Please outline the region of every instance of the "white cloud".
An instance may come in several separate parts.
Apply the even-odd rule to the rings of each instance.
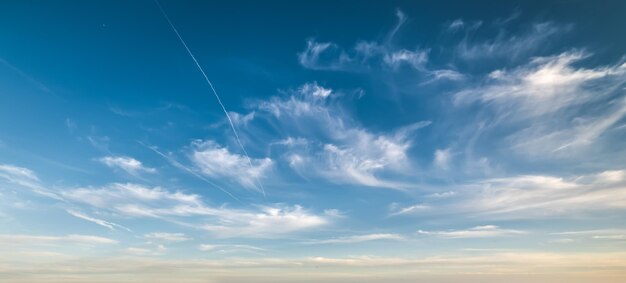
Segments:
[[[341,51],[340,52],[339,58],[331,58],[328,62],[322,63],[321,60],[327,60],[324,55],[329,52],[333,53],[337,53],[337,47],[335,44],[328,42],[318,42],[312,39],[307,41],[307,46],[305,50],[298,54],[299,63],[303,66],[310,69],[333,70],[343,69],[345,64],[350,61],[346,54]]]
[[[607,89],[613,89],[613,85],[603,81],[603,86],[598,90],[594,86],[589,84],[601,79],[624,75],[626,71],[626,65],[590,68],[574,68],[573,64],[590,56],[581,52],[573,51],[549,57],[540,57],[532,59],[530,63],[509,71],[502,70],[494,71],[481,87],[458,92],[455,96],[455,103],[460,104],[475,101],[490,102],[503,109],[502,111],[511,111],[521,118],[530,117],[558,111],[568,106],[580,104],[599,98],[598,95],[603,95]]]
[[[614,229],[598,229],[592,230],[570,231],[564,232],[552,233],[552,235],[566,236],[571,237],[575,237],[578,239],[584,238],[594,240],[626,240],[626,229],[618,229],[612,228]]]
[[[477,40],[471,40],[478,37],[467,36],[456,46],[456,53],[462,58],[466,60],[495,59],[501,58],[512,59],[517,59],[532,52],[539,50],[546,45],[557,36],[565,33],[572,28],[569,26],[560,26],[550,22],[533,24],[526,32],[512,34],[501,27],[498,36],[483,41]],[[480,22],[475,24],[470,31],[473,32],[481,25]],[[456,27],[461,27],[457,23]]]
[[[118,241],[107,238],[97,236],[87,235],[72,234],[64,236],[51,236],[31,235],[9,234],[0,234],[0,244],[6,245],[7,244],[13,244],[36,245],[62,242],[81,244],[117,244]]]
[[[28,186],[35,186],[39,184],[39,180],[34,172],[26,168],[9,165],[1,164],[0,167],[0,173],[3,173],[0,176],[10,181],[21,185]]]
[[[300,64],[306,68],[320,70],[346,71],[357,72],[368,71],[377,69],[382,70],[396,70],[402,66],[405,65],[416,71],[427,71],[425,66],[428,61],[429,50],[417,48],[413,50],[394,47],[384,42],[357,42],[352,50],[344,51],[335,44],[330,42],[318,42],[314,40],[309,40],[304,51],[298,54]]]
[[[307,242],[313,244],[334,244],[355,243],[374,241],[386,240],[397,241],[403,240],[406,238],[403,236],[398,234],[382,233],[375,234],[370,234],[341,237],[330,239],[313,241]]]
[[[364,131],[356,131],[352,132],[358,136],[351,144],[345,145],[340,147],[334,144],[328,144],[324,145],[322,154],[324,161],[323,167],[317,169],[321,175],[335,182],[342,183],[357,184],[375,187],[383,187],[400,189],[406,186],[404,184],[390,180],[384,180],[376,177],[375,172],[394,167],[399,170],[408,163],[406,152],[411,144],[405,141],[390,139],[384,136],[374,136]]]
[[[233,112],[229,111],[228,114],[230,118],[234,125],[243,126],[245,126],[252,121],[255,117],[255,112],[251,112],[247,114],[242,114],[235,112]]]
[[[402,10],[398,9],[396,9],[396,13],[397,21],[396,25],[389,33],[387,37],[387,41],[391,41],[394,37],[398,31],[404,24],[407,20],[407,16],[406,15]]]
[[[459,72],[454,70],[446,69],[441,69],[439,70],[434,70],[429,72],[431,79],[425,82],[424,84],[439,80],[458,81],[465,80],[466,76]]]
[[[324,216],[316,215],[309,212],[300,206],[296,205],[291,207],[285,206],[260,206],[258,211],[254,211],[226,210],[222,211],[218,223],[202,225],[202,229],[209,231],[219,237],[273,237],[319,227],[328,224],[330,219]]]
[[[427,210],[431,209],[431,207],[427,205],[419,204],[413,205],[406,207],[397,207],[397,204],[393,204],[391,208],[392,208],[392,213],[391,211],[390,216],[407,215],[418,214]]]
[[[272,114],[268,119],[277,119],[273,122],[292,135],[299,137],[297,141],[291,138],[272,143],[287,146],[283,157],[294,171],[304,177],[321,177],[333,183],[350,184],[399,189],[409,187],[406,183],[399,182],[389,175],[408,175],[411,165],[406,153],[413,144],[411,137],[416,130],[430,125],[429,121],[418,122],[386,134],[375,134],[359,126],[337,106],[320,99],[315,99],[311,93],[310,86],[301,88],[286,98],[273,97],[266,101],[258,102],[259,110]],[[308,125],[305,129],[300,125]],[[329,88],[326,92],[333,92]]]
[[[453,191],[447,191],[445,192],[435,193],[428,195],[428,197],[439,198],[444,198],[451,197],[457,194]]]
[[[250,245],[232,244],[224,245],[202,244],[198,246],[198,250],[205,252],[209,252],[225,254],[236,253],[243,253],[262,254],[267,251],[265,249]]]
[[[146,217],[155,218],[198,229],[208,231],[217,237],[225,238],[232,237],[265,237],[270,238],[317,228],[330,223],[332,219],[331,215],[312,213],[298,205],[277,205],[257,206],[253,209],[234,209],[223,206],[213,207],[206,205],[198,195],[179,192],[172,192],[159,187],[150,188],[135,184],[124,184],[114,183],[101,188],[81,188],[63,191],[63,195],[66,199],[87,204],[94,207],[130,217]],[[148,234],[153,237],[162,236],[173,236],[162,234]]]
[[[447,26],[447,30],[451,32],[455,32],[464,27],[465,25],[464,21],[461,19],[457,19],[453,21]]]
[[[191,240],[193,239],[188,237],[185,234],[181,233],[173,233],[159,232],[155,232],[153,233],[145,234],[144,237],[153,241],[166,242],[181,242]]]
[[[621,234],[617,235],[596,235],[591,238],[595,239],[600,239],[617,240],[626,240],[626,234]]]
[[[332,89],[325,88],[321,86],[316,82],[311,82],[313,83],[306,83],[300,87],[299,91],[306,96],[309,96],[315,98],[326,98],[332,94]]]
[[[609,171],[595,174],[576,176],[567,179],[551,176],[530,175],[502,178],[489,179],[466,185],[461,190],[457,191],[459,197],[456,198],[444,208],[440,209],[462,213],[475,213],[486,217],[505,218],[509,219],[580,215],[584,213],[621,210],[626,209],[626,181],[620,171]]]
[[[68,214],[87,221],[92,222],[96,224],[107,228],[111,230],[116,230],[116,227],[119,228],[123,229],[130,232],[131,231],[130,229],[115,223],[110,222],[100,219],[95,218],[74,210],[66,210]]]
[[[194,194],[186,194],[182,192],[171,192],[165,189],[158,187],[151,188],[136,184],[128,183],[113,183],[100,188],[81,188],[66,190],[61,193],[67,199],[88,204],[98,208],[107,208],[118,209],[120,204],[134,203],[157,204],[172,204],[197,206],[201,204],[201,200],[199,196]]]
[[[152,168],[146,167],[139,161],[131,157],[121,156],[106,156],[97,160],[111,168],[117,168],[121,169],[130,174],[135,176],[143,172],[150,173],[156,173],[156,169]]]
[[[244,187],[259,189],[258,184],[258,180],[266,176],[267,172],[271,167],[273,162],[270,158],[255,159],[251,158],[249,160],[246,156],[230,152],[227,148],[222,147],[213,141],[196,141],[192,143],[193,149],[190,158],[201,173],[209,177],[235,180]]]
[[[39,179],[34,172],[27,168],[4,164],[0,164],[0,180],[4,179],[6,181],[12,184],[28,189],[37,194],[59,200],[63,199],[55,193],[46,188],[41,184]]]
[[[434,231],[428,231],[418,230],[417,234],[426,235],[433,235],[438,237],[451,239],[460,238],[485,238],[492,237],[511,236],[523,234],[527,232],[518,230],[503,229],[497,226],[491,225],[487,225],[483,226],[478,226],[465,230]]]
[[[428,51],[422,50],[411,51],[404,49],[391,52],[384,55],[383,60],[385,64],[394,69],[398,68],[404,64],[406,64],[414,68],[414,69],[421,70],[428,59]]]
[[[369,42],[363,41],[357,42],[352,49],[344,50],[336,44],[331,42],[319,42],[313,39],[308,39],[306,48],[302,52],[298,53],[299,62],[303,67],[316,70],[325,70],[359,72],[377,70],[394,71],[405,65],[416,71],[423,72],[427,71],[426,64],[428,61],[428,56],[429,50],[417,48],[412,49],[400,48],[392,44],[393,38],[407,19],[406,15],[402,11],[397,10],[396,14],[398,21],[396,25],[387,35],[386,40],[378,42],[374,41]]]
[[[486,117],[489,122],[483,127],[483,121],[477,121],[476,127],[482,129],[480,134],[486,138],[492,138],[495,147],[510,148],[515,157],[536,161],[543,159],[571,159],[587,153],[593,148],[590,146],[609,139],[604,134],[626,117],[626,101],[619,93],[626,78],[626,64],[619,64],[591,67],[579,67],[580,63],[591,55],[580,51],[569,51],[554,56],[534,58],[528,63],[509,70],[498,70],[479,82],[479,86],[462,90],[455,93],[453,100],[457,107],[479,104],[479,116]],[[599,155],[597,151],[594,156],[585,158],[589,160]]]
[[[435,166],[441,169],[445,170],[449,169],[452,157],[451,148],[446,148],[448,149],[440,149],[436,150],[434,154],[434,158],[433,162]]]

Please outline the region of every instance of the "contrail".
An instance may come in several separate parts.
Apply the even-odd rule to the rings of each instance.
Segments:
[[[215,187],[225,193],[238,202],[243,203],[243,202],[228,191],[222,187],[204,177],[191,169],[155,148],[157,147],[149,146],[140,141],[137,141],[138,143],[154,152],[164,158],[174,166],[184,171]]]
[[[155,0],[155,2],[170,26],[173,30],[182,44],[185,48],[187,52],[193,60],[196,66],[201,73],[205,79],[216,98],[224,113],[228,121],[236,139],[240,147],[245,155],[251,169],[254,169],[250,158],[244,146],[240,139],[236,129],[226,109],[213,85],[197,60],[178,31],[163,8],[158,0]],[[260,181],[257,179],[259,186],[264,197],[266,196],[265,191]]]

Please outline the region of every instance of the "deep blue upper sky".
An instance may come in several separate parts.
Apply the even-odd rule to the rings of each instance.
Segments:
[[[365,256],[411,260],[476,251],[515,250],[559,255],[581,251],[608,258],[605,252],[624,247],[626,196],[626,95],[626,33],[626,1],[320,1],[310,2],[288,1],[164,1],[160,3],[215,88],[229,115],[223,112],[213,91],[154,1],[2,1],[0,9],[0,240],[26,243],[22,246],[0,246],[0,251],[15,253],[52,251],[78,258],[131,256],[179,260],[253,258],[257,260],[297,258],[358,258]],[[75,243],[90,245],[84,249],[69,248]]]

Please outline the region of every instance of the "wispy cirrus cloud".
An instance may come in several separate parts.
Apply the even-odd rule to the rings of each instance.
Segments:
[[[219,237],[260,237],[269,238],[278,237],[301,231],[313,229],[330,224],[332,219],[326,215],[319,215],[313,214],[302,207],[298,205],[292,206],[276,205],[278,206],[260,206],[258,211],[224,210],[220,212],[220,220],[216,223],[203,225],[199,228],[210,232]]]
[[[48,189],[42,185],[39,179],[35,173],[31,170],[27,168],[21,167],[5,164],[0,164],[0,179],[19,187],[25,188],[35,193],[40,195],[58,200],[62,200],[62,198],[56,193]]]
[[[397,18],[397,25],[389,32],[385,41],[358,41],[353,48],[349,50],[344,50],[336,44],[332,42],[320,42],[313,39],[308,39],[306,48],[298,54],[299,63],[306,68],[318,70],[345,71],[359,72],[382,68],[387,68],[390,70],[396,70],[404,65],[416,70],[424,70],[424,67],[428,60],[428,49],[422,49],[416,48],[411,50],[394,46],[391,42],[398,31],[406,21],[406,16],[402,11],[398,10],[396,14]]]
[[[0,245],[37,245],[58,243],[62,244],[64,243],[87,244],[92,244],[96,245],[103,244],[115,244],[120,243],[116,240],[98,236],[74,234],[71,234],[63,236],[53,236],[14,234],[0,234]]]
[[[461,58],[465,60],[500,59],[504,58],[509,60],[520,59],[541,50],[551,43],[550,40],[568,33],[572,29],[572,25],[560,25],[553,22],[543,22],[531,24],[522,33],[511,33],[506,25],[509,21],[503,21],[495,25],[497,32],[497,36],[488,38],[477,36],[484,29],[489,29],[494,27],[494,25],[484,25],[479,21],[467,26],[462,19],[457,19],[448,26],[448,31],[458,31],[465,30],[466,36],[459,42],[455,48],[455,52]]]
[[[98,159],[98,161],[102,163],[111,168],[117,168],[122,170],[131,175],[137,176],[141,173],[156,173],[157,169],[144,166],[142,162],[134,158],[125,156],[106,156]]]
[[[417,234],[424,235],[430,235],[448,239],[471,238],[488,238],[492,237],[513,236],[517,235],[526,234],[527,232],[518,230],[504,229],[494,225],[487,225],[483,226],[477,226],[469,229],[463,230],[432,231],[417,230]]]
[[[446,170],[450,168],[452,160],[452,154],[451,149],[447,148],[448,149],[439,149],[435,151],[434,156],[433,164],[440,169]]]
[[[390,216],[411,215],[417,215],[421,213],[426,212],[432,208],[432,207],[427,205],[421,204],[416,204],[404,207],[400,207],[398,203],[392,203],[390,206]]]
[[[454,95],[455,104],[459,104],[480,101],[484,103],[490,103],[504,111],[512,111],[517,119],[522,119],[559,111],[568,106],[583,104],[603,97],[612,93],[623,82],[626,71],[626,64],[619,64],[612,66],[601,66],[593,68],[573,67],[573,64],[590,56],[580,51],[570,51],[554,56],[532,58],[529,63],[509,71],[505,70],[497,70],[490,73],[479,88],[463,90]]]
[[[573,176],[566,178],[553,176],[529,175],[488,179],[463,185],[446,199],[444,203],[425,203],[433,208],[424,212],[430,215],[435,214],[439,211],[446,211],[446,213],[455,213],[477,215],[494,219],[515,219],[557,217],[580,215],[626,209],[626,179],[623,170],[614,170],[585,175]]]
[[[409,173],[411,165],[407,153],[413,142],[412,138],[417,130],[429,126],[431,121],[422,121],[397,129],[391,133],[375,134],[361,127],[347,115],[342,114],[342,109],[330,102],[334,90],[322,87],[315,83],[310,83],[288,93],[287,97],[274,97],[257,103],[258,110],[272,114],[267,119],[280,126],[285,131],[298,138],[289,137],[273,144],[282,145],[286,148],[282,158],[288,161],[290,168],[302,176],[323,178],[334,183],[362,185],[376,187],[403,189],[407,187],[406,183],[382,177],[378,174],[392,174],[401,175]],[[300,128],[302,124],[312,125],[306,129]]]
[[[187,236],[183,233],[179,233],[157,232],[152,232],[154,233],[149,233],[144,235],[144,238],[148,239],[152,241],[163,242],[182,242],[191,240],[193,239]]]
[[[266,249],[251,245],[235,244],[201,244],[197,247],[200,251],[207,252],[223,254],[231,254],[235,253],[237,254],[244,253],[259,254],[263,254],[267,251]]]
[[[375,233],[373,234],[369,234],[359,235],[340,237],[330,239],[310,241],[306,243],[315,244],[345,244],[365,242],[374,241],[399,241],[407,239],[400,234],[388,233]]]
[[[226,148],[219,145],[215,142],[210,140],[204,141],[197,140],[192,143],[193,150],[190,154],[190,159],[202,174],[208,177],[230,180],[234,180],[245,188],[261,190],[258,180],[266,176],[272,165],[273,161],[269,158],[256,159],[252,158],[248,160],[246,156],[231,152]]]
[[[215,207],[206,205],[199,195],[186,193],[178,191],[173,192],[163,188],[157,187],[151,188],[136,184],[128,184],[114,183],[101,188],[81,188],[65,190],[62,194],[66,199],[79,203],[87,204],[95,208],[134,218],[154,218],[197,229],[211,232],[215,236],[223,238],[238,237],[278,237],[293,233],[314,229],[332,223],[332,217],[327,214],[315,214],[298,205],[289,206],[280,204],[274,205],[257,206],[253,209],[236,209],[223,206]],[[150,236],[169,236],[162,234],[154,234]]]
[[[363,73],[390,72],[396,72],[407,69],[418,73],[424,78],[424,84],[442,80],[456,81],[464,79],[466,76],[447,66],[439,68],[432,68],[428,67],[430,48],[406,48],[394,45],[392,40],[407,20],[407,16],[400,10],[396,10],[397,24],[388,33],[384,41],[359,41],[350,49],[344,49],[333,42],[326,42],[309,39],[304,50],[297,54],[300,65],[306,68],[316,70],[339,71]]]
[[[93,217],[90,216],[78,211],[67,209],[67,213],[75,217],[88,221],[107,228],[111,230],[116,230],[116,228],[120,228],[127,231],[131,232],[132,231],[128,228],[118,224],[104,220]]]
[[[621,61],[607,65],[591,66],[582,63],[591,59],[591,54],[581,51],[573,50],[550,56],[531,58],[519,66],[495,70],[476,82],[475,86],[469,86],[454,93],[452,100],[455,109],[464,110],[477,107],[476,119],[466,125],[467,135],[458,140],[465,148],[452,148],[468,154],[480,150],[504,164],[509,160],[529,162],[556,162],[567,166],[566,161],[578,160],[582,162],[597,163],[609,159],[606,163],[608,169],[618,165],[610,161],[613,154],[624,155],[620,150],[608,152],[600,149],[621,139],[624,133],[618,129],[626,115],[626,101],[623,95],[623,86],[626,81],[626,65]],[[489,147],[481,148],[480,143],[488,143]],[[475,141],[467,144],[465,140]],[[475,166],[476,162],[466,165]]]

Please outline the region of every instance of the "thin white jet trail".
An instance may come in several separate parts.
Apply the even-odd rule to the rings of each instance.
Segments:
[[[173,30],[201,73],[210,87],[229,122],[231,128],[240,147],[245,155],[251,169],[254,169],[250,158],[246,150],[241,141],[234,125],[226,109],[213,85],[201,66],[174,25],[165,11],[158,0],[155,0],[155,2],[164,16],[170,26]],[[259,180],[255,177],[258,184],[264,197],[266,197],[264,188]]]

